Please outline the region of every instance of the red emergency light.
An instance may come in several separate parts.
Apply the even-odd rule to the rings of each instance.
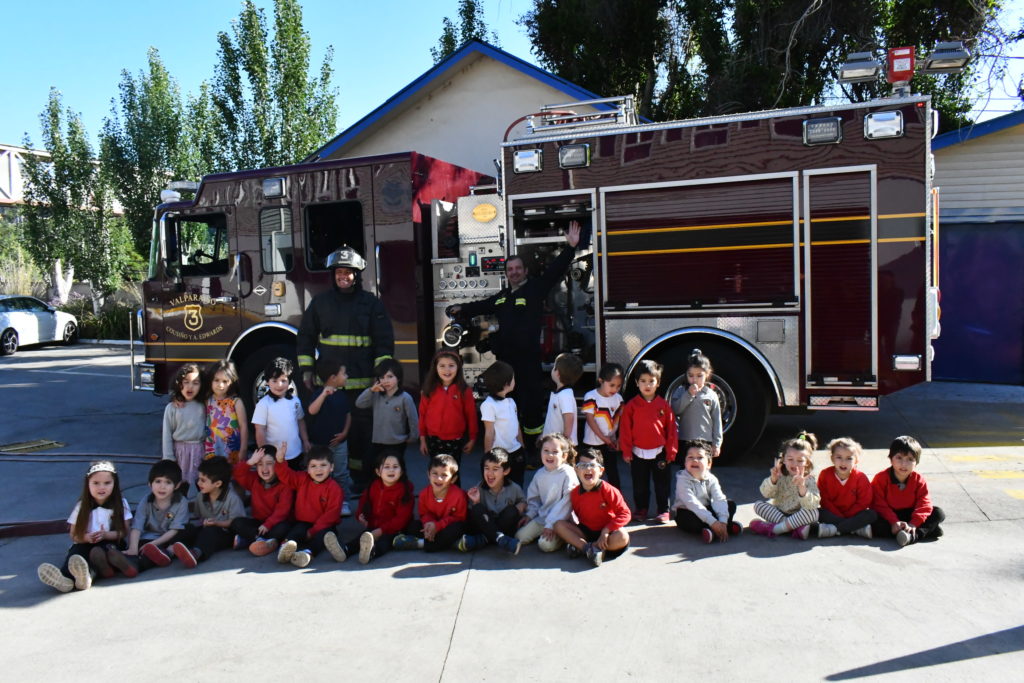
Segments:
[[[887,62],[886,77],[888,82],[892,84],[903,83],[909,82],[913,76],[915,64],[915,47],[908,47],[890,48],[887,53]]]

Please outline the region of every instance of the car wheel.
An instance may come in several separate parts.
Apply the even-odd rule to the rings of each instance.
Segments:
[[[62,340],[65,345],[68,345],[76,343],[78,339],[78,329],[76,324],[72,322],[68,322],[64,328]]]
[[[19,345],[19,338],[17,332],[13,329],[10,328],[5,330],[0,337],[0,355],[12,355],[16,353]]]

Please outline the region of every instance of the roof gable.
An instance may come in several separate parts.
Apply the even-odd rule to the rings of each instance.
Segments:
[[[952,145],[962,143],[983,136],[998,132],[1017,125],[1024,124],[1024,110],[1017,111],[980,123],[973,124],[935,137],[931,146],[933,151],[939,150]]]

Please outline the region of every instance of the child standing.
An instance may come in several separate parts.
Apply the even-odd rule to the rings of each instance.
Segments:
[[[894,536],[901,547],[929,538],[936,539],[944,534],[939,525],[945,520],[944,512],[931,503],[927,484],[924,478],[914,470],[920,462],[921,447],[917,440],[909,436],[899,436],[891,443],[889,453],[890,467],[875,475],[872,481],[873,496],[872,507],[879,517],[872,527],[874,535],[882,537]]]
[[[551,377],[556,386],[549,399],[544,428],[544,434],[563,433],[574,447],[578,443],[577,428],[577,408],[574,394],[572,388],[582,374],[583,366],[581,359],[573,354],[564,353],[557,356],[551,372]]]
[[[413,398],[401,388],[404,375],[400,361],[388,358],[380,362],[374,369],[375,383],[360,394],[355,401],[357,408],[372,409],[373,418],[371,453],[368,462],[378,462],[382,453],[387,452],[396,453],[402,462],[404,472],[404,452],[407,445],[416,441],[419,434],[418,414]]]
[[[451,455],[441,454],[432,457],[428,471],[429,485],[421,491],[418,501],[419,520],[423,528],[414,535],[400,534],[394,538],[393,547],[399,550],[423,549],[427,552],[436,552],[450,548],[460,539],[465,529],[465,522],[467,515],[467,499],[465,493],[455,483],[459,466],[455,458]]]
[[[156,566],[167,566],[172,562],[165,549],[185,527],[189,520],[188,502],[179,489],[183,474],[175,461],[161,459],[151,467],[148,476],[150,491],[139,503],[133,521],[127,555],[136,557],[139,571],[143,571]]]
[[[687,373],[688,386],[676,388],[671,399],[672,410],[677,417],[679,441],[703,440],[712,443],[713,457],[717,458],[720,454],[723,437],[722,432],[721,409],[717,393],[710,387],[709,383],[713,370],[709,359],[698,349],[693,349],[688,360]]]
[[[196,484],[198,466],[203,457],[204,440],[206,432],[206,407],[197,400],[202,388],[199,365],[192,363],[186,363],[179,368],[173,381],[170,401],[165,409],[163,420],[162,443],[162,458],[176,461],[182,470],[184,480],[192,487]]]
[[[301,455],[310,445],[302,407],[291,386],[291,378],[293,371],[293,364],[288,359],[279,357],[272,360],[264,370],[264,378],[267,384],[268,391],[255,406],[252,420],[255,431],[255,439],[257,447],[284,442],[287,446],[287,458],[290,466],[296,470],[301,469],[302,462]]]
[[[134,577],[138,572],[117,548],[128,535],[128,522],[132,517],[128,503],[122,496],[116,469],[111,461],[99,461],[91,464],[85,476],[80,497],[67,521],[72,542],[61,568],[49,563],[40,564],[37,571],[40,581],[65,594],[75,589],[85,590],[91,587],[94,571],[106,577],[114,576],[112,566],[120,569],[125,576]]]
[[[602,453],[596,449],[590,449],[581,453],[575,465],[581,483],[571,491],[570,498],[573,512],[578,520],[578,524],[569,519],[556,521],[555,532],[566,542],[570,558],[585,556],[595,566],[600,566],[604,560],[611,560],[625,552],[629,545],[629,534],[623,527],[630,521],[631,513],[620,491],[601,479],[604,470]]]
[[[343,501],[343,493],[338,483],[331,478],[333,467],[333,453],[328,447],[320,445],[311,446],[305,457],[306,472],[298,472],[286,462],[285,445],[281,444],[277,450],[275,471],[279,479],[287,486],[295,491],[294,519],[277,554],[278,562],[302,568],[308,566],[314,557],[325,549],[340,563],[345,558],[336,534],[336,527],[340,521],[340,512]]]
[[[346,558],[358,552],[359,562],[365,565],[372,559],[382,556],[392,549],[395,537],[410,526],[413,516],[413,487],[408,478],[399,453],[384,451],[381,455],[375,470],[377,477],[370,485],[360,500],[355,518],[367,529],[342,547]]]
[[[848,437],[841,437],[831,441],[828,445],[833,465],[820,473],[817,481],[820,497],[819,524],[812,524],[810,535],[824,538],[842,534],[853,533],[868,539],[872,538],[871,525],[877,518],[877,513],[869,508],[872,501],[872,488],[867,476],[857,469],[862,445]]]
[[[700,535],[704,543],[710,544],[716,539],[723,542],[731,535],[740,535],[743,526],[733,520],[736,509],[735,502],[727,499],[716,477],[710,472],[713,447],[708,441],[699,440],[686,443],[683,467],[676,476],[675,496],[676,524],[681,531]]]
[[[294,491],[280,482],[275,473],[275,461],[277,449],[273,446],[268,445],[256,450],[248,461],[235,464],[233,476],[236,482],[244,489],[250,492],[252,517],[238,516],[231,522],[230,529],[236,536],[234,544],[236,548],[246,544],[254,556],[264,556],[274,551],[289,529],[294,499]]]
[[[469,453],[472,449],[478,434],[477,416],[473,394],[467,385],[463,373],[463,360],[457,352],[442,350],[433,357],[430,370],[424,379],[419,409],[420,452],[425,456],[430,457],[442,454],[450,454],[459,465],[463,453]]]
[[[674,414],[666,400],[656,394],[664,367],[653,360],[642,360],[636,370],[636,383],[640,393],[624,405],[620,425],[620,445],[624,459],[630,464],[636,513],[635,520],[640,521],[647,519],[651,479],[654,485],[656,519],[660,523],[670,522],[669,503],[671,479],[669,464],[675,460],[678,444],[678,437]]]
[[[511,480],[520,487],[524,484],[525,468],[525,453],[516,402],[507,395],[515,389],[514,371],[510,364],[497,360],[481,374],[488,395],[479,408],[484,428],[484,436],[483,449],[485,454],[490,453],[493,448],[499,448],[508,454],[509,473]]]
[[[345,367],[334,357],[321,356],[316,362],[316,372],[324,385],[314,390],[315,394],[309,406],[308,412],[313,418],[308,430],[311,443],[325,445],[331,449],[334,459],[334,478],[342,488],[345,502],[342,503],[341,516],[350,516],[351,512],[348,501],[354,498],[354,486],[348,464],[349,460],[349,447],[347,439],[351,427],[352,419],[348,398],[343,390],[348,379]]]
[[[751,531],[768,537],[790,533],[795,538],[808,539],[810,525],[818,520],[820,496],[813,475],[812,455],[817,446],[817,440],[813,434],[801,432],[797,437],[784,442],[769,476],[761,484],[759,493],[767,499],[756,502],[753,511],[764,520],[753,520],[749,526]]]
[[[587,392],[584,396],[582,410],[586,420],[583,441],[585,446],[597,448],[601,452],[604,465],[604,472],[608,482],[616,488],[621,489],[620,479],[618,471],[618,453],[617,434],[621,408],[623,399],[620,393],[624,374],[622,366],[616,363],[607,363],[602,366],[598,376],[598,387]]]
[[[169,547],[185,568],[193,568],[217,552],[232,547],[234,535],[228,530],[233,520],[244,515],[244,505],[241,499],[230,486],[232,467],[224,456],[215,456],[200,463],[197,481],[198,494],[195,501],[195,511],[200,524],[189,524],[179,533],[178,539]]]
[[[206,403],[207,430],[204,445],[204,457],[208,458],[216,455],[225,456],[232,465],[244,460],[248,445],[248,420],[243,401],[238,396],[238,374],[232,361],[222,360],[210,365],[207,370],[207,385],[211,391]]]
[[[521,544],[515,537],[519,522],[526,509],[526,500],[521,487],[509,478],[511,473],[510,455],[505,448],[495,447],[486,451],[481,462],[482,482],[466,491],[469,502],[467,533],[458,541],[457,548],[463,552],[469,552],[493,543],[512,555],[518,554]]]
[[[575,461],[575,450],[566,436],[559,432],[545,435],[541,440],[541,460],[543,467],[535,473],[527,491],[527,509],[520,521],[516,537],[523,545],[538,541],[538,546],[542,552],[556,552],[564,543],[555,532],[555,523],[569,517],[572,509],[570,491],[580,483],[571,463]]]

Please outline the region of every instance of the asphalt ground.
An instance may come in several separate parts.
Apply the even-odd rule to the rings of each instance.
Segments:
[[[744,525],[753,518],[752,504],[779,442],[805,427],[826,440],[849,434],[867,447],[860,468],[870,476],[885,467],[888,442],[897,434],[912,434],[926,446],[921,466],[935,501],[948,515],[942,540],[898,548],[893,541],[837,538],[813,542],[745,535],[709,547],[669,526],[631,525],[631,551],[599,568],[530,546],[513,558],[491,548],[473,554],[394,552],[363,567],[353,559],[339,565],[323,554],[304,571],[241,552],[221,552],[193,571],[174,565],[130,579],[99,580],[92,590],[62,595],[37,581],[35,569],[42,562],[61,563],[69,540],[65,534],[0,538],[0,654],[4,680],[101,680],[113,676],[151,680],[246,679],[449,681],[680,679],[789,681],[871,679],[944,681],[1019,680],[1024,666],[1024,387],[933,383],[885,397],[878,413],[830,413],[773,417],[760,443],[735,466],[714,468]],[[0,523],[65,519],[78,495],[89,458],[113,455],[131,505],[145,494],[148,463],[158,455],[164,397],[129,392],[128,355],[123,346],[32,347],[0,360],[0,445],[43,439],[64,443],[60,448],[0,458]],[[410,450],[407,457],[417,489],[425,483],[425,462]],[[463,460],[467,484],[475,483],[479,456]],[[358,525],[346,519],[342,536],[357,535]],[[815,458],[818,470],[829,463],[823,451]]]

